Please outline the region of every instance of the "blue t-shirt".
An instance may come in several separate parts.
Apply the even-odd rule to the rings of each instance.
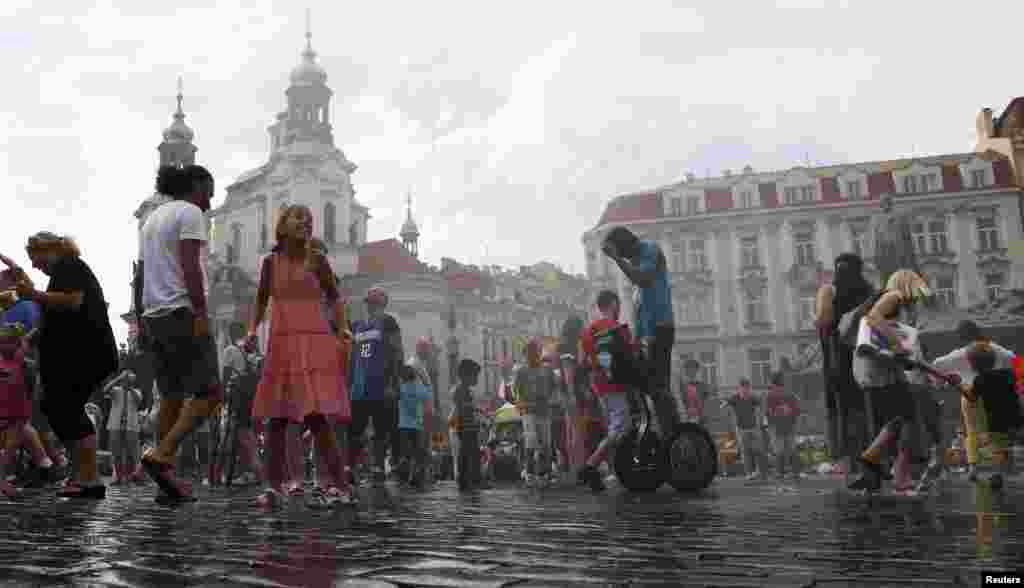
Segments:
[[[636,259],[637,269],[643,272],[653,272],[655,282],[649,287],[640,289],[640,302],[637,313],[636,337],[654,337],[656,325],[674,325],[674,319],[670,281],[666,261],[659,247],[655,242],[643,240],[639,245],[640,252]]]
[[[40,316],[40,310],[37,304],[29,300],[20,300],[4,312],[0,320],[0,324],[7,324],[20,323],[24,326],[26,331],[30,332],[35,328]]]
[[[391,377],[391,352],[388,348],[386,337],[386,328],[395,321],[389,317],[379,317],[374,319],[354,321],[352,329],[354,342],[353,353],[353,370],[351,390],[352,401],[363,400],[385,400],[385,391]]]
[[[399,429],[422,431],[424,426],[424,402],[432,399],[432,391],[429,385],[426,385],[417,378],[410,382],[403,382],[400,387],[399,410]]]

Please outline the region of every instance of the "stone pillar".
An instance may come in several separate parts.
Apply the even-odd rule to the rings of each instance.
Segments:
[[[982,288],[978,288],[983,281],[977,266],[977,257],[974,250],[972,235],[972,218],[966,209],[959,209],[950,219],[950,231],[951,245],[957,255],[957,307],[965,308],[982,301],[986,298]]]

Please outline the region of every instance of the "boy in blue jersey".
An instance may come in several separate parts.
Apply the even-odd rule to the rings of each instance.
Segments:
[[[397,454],[397,421],[399,389],[399,371],[404,359],[400,328],[396,319],[385,312],[388,302],[388,294],[380,288],[370,288],[365,298],[369,319],[354,321],[352,327],[353,338],[351,390],[352,406],[352,421],[350,431],[351,448],[353,459],[362,449],[361,440],[369,422],[373,420],[373,476],[375,481],[380,482],[385,480],[384,464],[389,440],[392,446],[393,453]]]

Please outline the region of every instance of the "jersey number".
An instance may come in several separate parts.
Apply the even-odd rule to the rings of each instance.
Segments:
[[[372,357],[372,347],[370,343],[362,343],[360,350],[360,356],[363,358],[368,358]]]

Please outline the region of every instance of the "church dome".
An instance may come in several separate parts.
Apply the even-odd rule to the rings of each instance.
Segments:
[[[174,121],[163,133],[163,137],[166,142],[191,142],[194,137],[194,133],[190,127],[184,122],[185,115],[180,111],[175,114]]]
[[[304,52],[302,53],[303,61],[292,70],[290,76],[290,81],[293,86],[299,86],[322,85],[326,83],[327,75],[326,71],[315,61],[316,55],[307,41],[307,46]]]
[[[401,235],[419,235],[418,227],[414,220],[413,220],[411,216],[408,216],[401,228]]]

